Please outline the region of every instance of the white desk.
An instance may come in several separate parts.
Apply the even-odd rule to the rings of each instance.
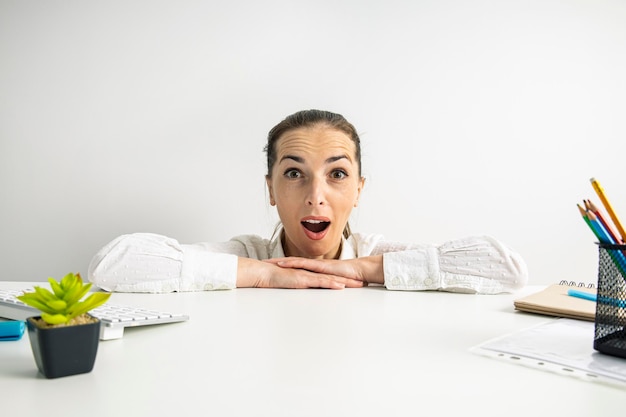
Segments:
[[[189,313],[189,322],[125,330],[123,339],[101,342],[94,369],[91,373],[49,380],[38,374],[27,335],[17,342],[0,342],[0,391],[3,416],[196,416],[384,416],[432,414],[450,416],[569,416],[612,415],[623,407],[626,390],[507,363],[470,353],[468,349],[489,339],[551,319],[513,311],[513,299],[541,287],[529,287],[515,295],[483,296],[432,292],[398,292],[372,287],[360,289],[333,290],[274,290],[256,289],[159,295],[149,294],[113,294],[111,302]],[[24,283],[0,282],[2,288],[23,288]]]

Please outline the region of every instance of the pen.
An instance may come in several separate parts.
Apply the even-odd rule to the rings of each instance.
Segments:
[[[593,187],[600,199],[618,231],[621,236],[621,241],[626,241],[626,232],[620,222],[612,207],[605,194],[603,189],[599,183],[593,176],[590,180]],[[622,243],[620,242],[616,242],[617,244]]]
[[[572,289],[567,290],[567,295],[570,296],[587,300],[596,302],[595,301],[597,300],[597,295],[593,293],[590,293],[583,291]]]
[[[596,294],[586,292],[574,289],[569,289],[566,295],[587,300],[597,302],[598,298]],[[608,304],[620,308],[626,308],[626,300],[617,299],[613,298],[605,297],[600,297],[600,304]]]

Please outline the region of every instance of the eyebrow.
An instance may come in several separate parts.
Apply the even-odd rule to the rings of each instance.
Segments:
[[[292,155],[286,155],[281,158],[280,162],[282,162],[285,160],[289,159],[299,163],[304,163],[304,158],[298,156]],[[333,156],[326,159],[325,162],[328,164],[344,159],[350,160],[347,155],[336,155],[338,156]]]

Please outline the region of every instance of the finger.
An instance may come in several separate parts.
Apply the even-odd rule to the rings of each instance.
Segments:
[[[350,278],[340,277],[334,276],[329,279],[338,282],[345,286],[347,288],[359,288],[367,285],[363,281],[357,280]]]
[[[363,281],[355,280],[351,279],[347,279],[345,283],[344,282],[345,287],[350,288],[359,288],[367,286],[367,283]]]
[[[305,278],[308,282],[309,287],[324,288],[336,289],[351,288],[359,288],[365,285],[362,281],[344,277],[331,275],[319,275],[316,273],[312,273],[316,275],[310,275]]]
[[[317,272],[323,272],[324,265],[319,263],[311,262],[307,262],[307,260],[286,260],[284,261],[280,261],[276,262],[276,265],[282,268],[302,269]]]
[[[295,257],[288,257],[274,258],[270,258],[262,260],[263,262],[277,264],[275,263],[292,261],[305,260],[312,260],[309,258],[297,257],[293,256]]]
[[[281,268],[286,269],[299,269],[308,271],[316,273],[327,273],[331,272],[326,264],[320,261],[313,260],[302,258],[286,258],[282,259],[275,259],[266,261]]]
[[[287,258],[269,258],[271,259],[266,259],[262,260],[262,262],[274,264],[276,264],[280,261],[285,259]]]
[[[304,258],[295,258],[291,259],[286,259],[277,261],[276,265],[282,268],[287,268],[307,270],[312,272],[321,273],[325,273],[331,275],[336,275],[339,271],[330,263],[323,261],[319,260],[315,260]],[[337,276],[341,276],[340,272]]]
[[[310,259],[304,258],[299,258],[293,257],[295,258],[276,258],[264,260],[264,262],[270,263],[276,265],[287,268],[299,268],[306,269],[301,267],[304,265],[311,264],[315,264],[316,261]]]
[[[317,286],[315,287],[317,288],[332,289],[345,289],[346,285],[340,282],[332,280],[327,280],[318,284],[321,284]]]
[[[347,285],[339,280],[338,280],[323,276],[302,276],[297,279],[292,281],[287,282],[283,288],[298,288],[302,289],[309,288],[338,289],[344,289]],[[277,286],[282,287],[282,284]]]
[[[330,279],[319,283],[314,287],[321,288],[335,289],[354,288],[360,288],[368,285],[361,281],[346,279]]]

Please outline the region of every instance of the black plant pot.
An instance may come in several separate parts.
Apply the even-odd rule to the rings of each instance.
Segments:
[[[47,378],[54,378],[90,372],[93,368],[98,348],[100,328],[100,320],[92,323],[61,327],[41,328],[35,324],[34,319],[40,319],[40,316],[27,318],[27,326],[31,347],[39,371]]]

